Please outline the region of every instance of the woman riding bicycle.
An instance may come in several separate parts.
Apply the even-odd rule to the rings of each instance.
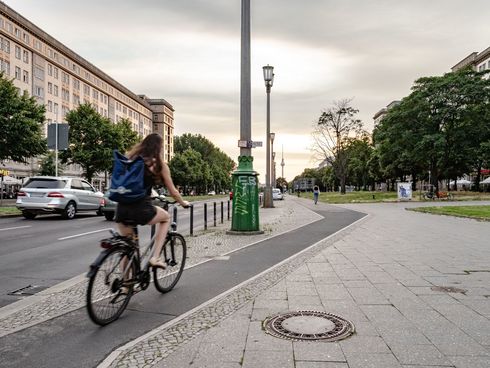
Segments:
[[[184,207],[189,207],[189,202],[183,200],[179,192],[175,187],[173,183],[168,165],[162,159],[163,138],[157,133],[152,133],[147,136],[139,143],[134,146],[127,154],[128,159],[134,159],[139,156],[143,157],[145,164],[145,171],[144,180],[146,191],[146,195],[143,199],[128,204],[118,203],[115,220],[118,226],[119,233],[124,236],[132,236],[132,227],[127,225],[131,223],[135,223],[139,225],[151,225],[156,224],[155,243],[153,254],[149,261],[151,266],[155,267],[166,268],[164,261],[159,256],[161,252],[164,240],[170,225],[170,217],[167,211],[161,208],[152,205],[151,192],[152,186],[158,184],[164,184],[172,197],[180,204]]]

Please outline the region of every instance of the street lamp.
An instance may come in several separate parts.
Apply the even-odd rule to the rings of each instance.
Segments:
[[[264,208],[273,208],[271,181],[271,140],[273,140],[273,132],[271,135],[270,128],[270,94],[274,79],[273,66],[268,65],[263,67],[263,74],[266,88],[267,100],[266,130],[266,187],[264,193]]]

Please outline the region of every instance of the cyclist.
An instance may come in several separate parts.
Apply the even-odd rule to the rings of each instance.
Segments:
[[[144,160],[145,164],[145,171],[144,180],[147,190],[147,194],[143,199],[128,204],[118,203],[115,220],[118,226],[119,233],[124,236],[132,236],[132,227],[126,225],[126,221],[131,221],[140,225],[151,225],[156,224],[155,243],[153,254],[149,261],[151,266],[156,267],[165,268],[166,266],[163,260],[159,256],[161,252],[164,240],[170,225],[170,217],[167,211],[161,208],[152,205],[151,194],[151,189],[153,185],[161,184],[165,185],[171,196],[180,204],[184,207],[189,207],[189,202],[183,200],[179,192],[175,187],[173,183],[168,165],[162,159],[163,138],[157,133],[152,133],[147,136],[139,143],[134,146],[127,154],[128,159],[133,159],[140,155]]]
[[[318,201],[319,196],[319,192],[320,192],[319,188],[316,184],[313,189],[314,204],[316,205]]]

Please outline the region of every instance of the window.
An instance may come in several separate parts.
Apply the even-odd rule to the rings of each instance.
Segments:
[[[25,63],[29,63],[29,55],[28,51],[24,50],[23,51],[23,60]]]
[[[48,112],[52,112],[53,110],[53,105],[52,101],[48,100]]]
[[[29,72],[24,70],[23,73],[23,82],[25,83],[29,83]]]
[[[50,82],[48,82],[48,93],[51,94],[53,93],[53,84]]]
[[[58,79],[58,68],[56,67],[55,66],[53,72],[54,70],[54,75],[55,79]]]
[[[58,96],[58,86],[56,85],[54,85],[54,89],[53,89],[55,97],[56,96]]]
[[[13,32],[13,25],[11,23],[7,22],[6,23],[6,29],[8,32],[12,34]]]
[[[67,102],[69,102],[70,98],[70,94],[68,90],[63,88],[62,89],[62,99]]]
[[[90,87],[87,85],[85,84],[83,85],[84,89],[84,94],[86,95],[90,95]]]
[[[53,66],[50,64],[48,64],[48,75],[51,76],[53,75]]]
[[[485,70],[485,64],[483,64],[479,66],[478,71],[480,71],[480,72]]]
[[[15,36],[19,38],[21,38],[21,33],[20,29],[16,28],[15,29]]]
[[[28,34],[24,32],[23,34],[23,38],[24,42],[29,43],[29,36]]]
[[[93,92],[93,97],[94,99],[98,99],[98,91],[94,89]]]
[[[54,103],[54,113],[57,114],[58,114],[58,104],[56,103]]]
[[[39,86],[35,86],[34,89],[34,95],[38,97],[44,97],[44,90],[43,88]]]
[[[10,74],[10,62],[5,60],[0,59],[0,70],[4,72],[8,77]]]
[[[15,57],[20,60],[21,58],[21,49],[20,47],[16,45],[15,48]]]
[[[10,53],[10,42],[6,39],[4,39],[0,37],[0,50],[2,50],[7,53]]]
[[[77,95],[73,94],[73,104],[76,106],[80,105],[80,97]]]
[[[42,80],[44,80],[44,70],[41,68],[37,66],[35,66],[34,69],[34,75],[37,79]]]
[[[68,84],[69,84],[70,80],[70,78],[68,74],[64,72],[62,72],[62,79],[63,83]]]
[[[15,67],[15,77],[17,80],[21,80],[21,71],[20,67]]]
[[[74,78],[73,81],[73,89],[78,90],[80,89],[80,81]]]

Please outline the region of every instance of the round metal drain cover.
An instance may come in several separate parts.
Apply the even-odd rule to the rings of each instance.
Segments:
[[[326,341],[335,341],[343,339],[354,333],[355,329],[353,323],[339,316],[329,313],[314,311],[297,311],[277,315],[266,319],[262,324],[267,334],[277,337],[291,340],[304,341],[313,341],[317,340]]]

